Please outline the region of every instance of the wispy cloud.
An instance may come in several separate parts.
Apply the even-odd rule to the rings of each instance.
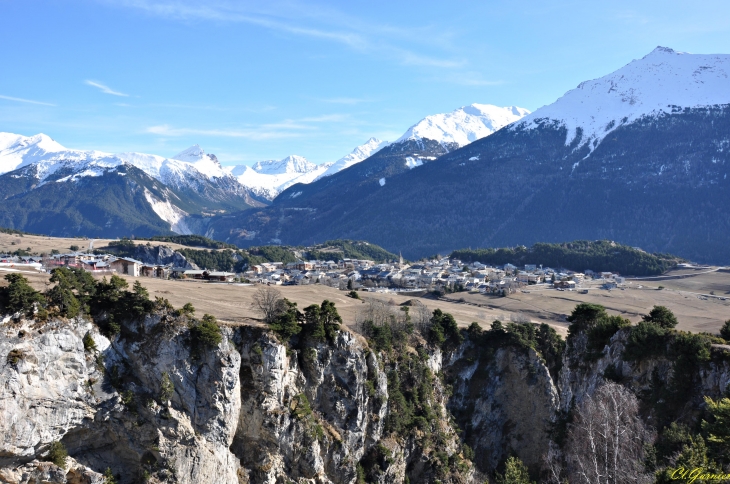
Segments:
[[[344,45],[360,52],[383,56],[404,65],[413,65],[444,68],[458,68],[465,64],[464,60],[441,55],[414,51],[434,48],[442,50],[449,36],[442,28],[434,29],[427,36],[422,28],[412,31],[402,26],[394,27],[378,23],[368,23],[333,10],[318,8],[310,4],[302,5],[290,1],[283,5],[254,6],[241,2],[220,1],[203,4],[194,3],[183,0],[99,0],[119,6],[138,9],[157,16],[181,20],[210,20],[224,22],[246,23],[279,32],[331,41]],[[404,42],[411,45],[405,47]]]
[[[2,95],[0,95],[0,99],[8,100],[11,101],[31,104],[49,106],[56,106],[56,104],[26,99]]]
[[[287,119],[279,122],[262,124],[255,126],[246,126],[235,129],[210,129],[188,128],[177,128],[166,124],[147,127],[144,132],[157,135],[175,137],[195,135],[217,137],[240,138],[252,140],[262,140],[300,137],[305,134],[319,129],[318,123],[340,123],[349,119],[349,115],[337,114],[327,114],[318,116],[295,119]]]
[[[83,82],[87,85],[98,88],[102,93],[123,97],[129,97],[129,95],[112,89],[106,85],[97,81],[90,80],[86,80]]]
[[[167,125],[149,126],[145,131],[148,133],[162,136],[177,137],[194,135],[199,136],[226,137],[231,138],[240,138],[252,140],[264,140],[290,138],[302,136],[300,132],[271,129],[271,127],[262,129],[240,129],[236,130],[214,129],[176,128]]]

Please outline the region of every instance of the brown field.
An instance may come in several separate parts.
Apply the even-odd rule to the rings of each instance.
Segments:
[[[466,304],[475,304],[505,314],[521,313],[531,320],[565,325],[564,319],[578,303],[585,302],[603,305],[610,314],[618,314],[636,323],[656,305],[666,306],[674,312],[680,322],[678,329],[696,332],[708,332],[717,333],[724,322],[730,318],[730,273],[722,270],[709,273],[700,273],[688,278],[653,281],[632,281],[626,284],[624,289],[602,290],[598,284],[589,286],[589,294],[582,294],[578,291],[559,291],[552,289],[538,289],[533,286],[524,287],[526,292],[519,292],[503,298],[476,294],[467,294],[461,293],[448,295],[448,299],[457,300],[463,298]],[[727,294],[727,301],[720,300]],[[718,298],[709,294],[712,290]],[[666,275],[675,275],[673,271]]]
[[[52,249],[56,249],[61,253],[66,253],[70,252],[70,246],[75,245],[79,247],[82,252],[88,249],[90,241],[94,240],[93,249],[102,249],[108,245],[113,239],[90,239],[85,237],[73,238],[62,238],[45,236],[27,235],[23,235],[0,233],[0,253],[8,252],[12,252],[18,249],[24,249],[31,248],[31,252],[35,254],[50,253]],[[165,245],[170,247],[175,250],[183,248],[192,248],[181,244],[152,242],[154,245]],[[133,240],[136,245],[143,245],[148,243],[148,241]]]

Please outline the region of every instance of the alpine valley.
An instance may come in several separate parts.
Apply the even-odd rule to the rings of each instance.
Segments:
[[[114,236],[195,233],[243,247],[268,244],[309,245],[332,239],[365,239],[411,259],[464,247],[507,246],[581,239],[611,239],[652,252],[669,252],[698,262],[730,262],[730,181],[726,178],[730,156],[730,55],[694,55],[660,47],[605,77],[584,82],[554,102],[531,113],[523,108],[474,104],[422,119],[392,144],[373,138],[336,162],[316,165],[297,155],[247,166],[222,167],[215,157],[195,146],[172,158],[133,153],[111,154],[66,149],[43,134],[28,138],[0,133],[0,226],[52,235]]]
[[[209,224],[209,235],[240,245],[265,243],[304,244],[338,237],[368,240],[412,258],[463,247],[507,246],[578,239],[613,239],[654,252],[669,252],[698,261],[729,262],[730,258],[730,183],[727,176],[730,153],[730,55],[693,55],[658,46],[653,52],[602,78],[584,82],[552,103],[489,135],[462,146],[464,140],[431,139],[432,130],[409,129],[410,134],[349,169],[306,185],[296,184],[283,191],[270,206],[219,219]]]

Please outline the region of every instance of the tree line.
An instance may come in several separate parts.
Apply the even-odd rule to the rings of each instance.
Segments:
[[[592,270],[598,272],[615,272],[623,275],[648,276],[662,274],[684,260],[668,254],[652,253],[606,240],[593,241],[579,240],[574,242],[560,243],[537,243],[530,247],[520,246],[509,248],[464,249],[453,251],[449,257],[468,262],[479,262],[492,265],[504,265],[509,263],[519,266],[526,264],[540,264],[546,267],[570,269],[576,271]]]

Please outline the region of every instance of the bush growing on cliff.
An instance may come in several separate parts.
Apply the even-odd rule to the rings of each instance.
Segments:
[[[534,484],[534,482],[530,479],[528,470],[524,463],[518,457],[509,457],[506,461],[504,474],[497,474],[496,479],[497,484]]]
[[[66,448],[60,441],[55,441],[50,444],[50,446],[47,457],[48,460],[58,466],[58,467],[65,468],[68,455]]]
[[[568,339],[571,340],[573,336],[592,327],[598,321],[607,317],[608,316],[603,306],[597,304],[585,303],[581,303],[575,307],[570,316],[568,316],[567,321],[571,323],[569,327]]]
[[[664,306],[654,306],[648,315],[643,316],[643,321],[651,322],[663,328],[671,329],[677,326],[678,322],[673,312]]]
[[[215,317],[206,313],[200,322],[196,322],[190,327],[191,345],[191,352],[194,358],[199,358],[206,349],[217,347],[222,340],[222,334]]]
[[[297,303],[282,299],[285,310],[276,316],[274,320],[270,323],[270,327],[277,335],[277,336],[282,343],[287,344],[292,336],[301,332],[302,328],[301,323],[304,317],[301,312],[297,309]]]
[[[342,323],[342,319],[338,313],[334,303],[324,299],[320,306],[314,305],[309,306],[304,310],[303,323],[303,329],[304,339],[311,343],[316,343],[328,341],[333,341]]]
[[[460,331],[456,322],[452,315],[448,313],[443,313],[440,309],[436,309],[433,313],[430,330],[428,336],[429,341],[433,344],[440,347],[445,351],[453,350],[464,341],[464,336]]]
[[[4,278],[8,283],[8,286],[0,288],[0,305],[5,311],[13,313],[20,312],[27,316],[32,316],[35,306],[45,304],[45,299],[41,293],[33,289],[29,284],[27,279],[20,274],[6,274]]]
[[[600,357],[604,348],[609,342],[612,337],[622,328],[632,326],[630,321],[619,316],[608,316],[606,315],[597,321],[588,331],[587,349],[589,352],[589,358],[596,358]]]
[[[720,334],[722,338],[726,340],[726,342],[730,342],[730,320],[725,321],[725,322],[720,330]]]

